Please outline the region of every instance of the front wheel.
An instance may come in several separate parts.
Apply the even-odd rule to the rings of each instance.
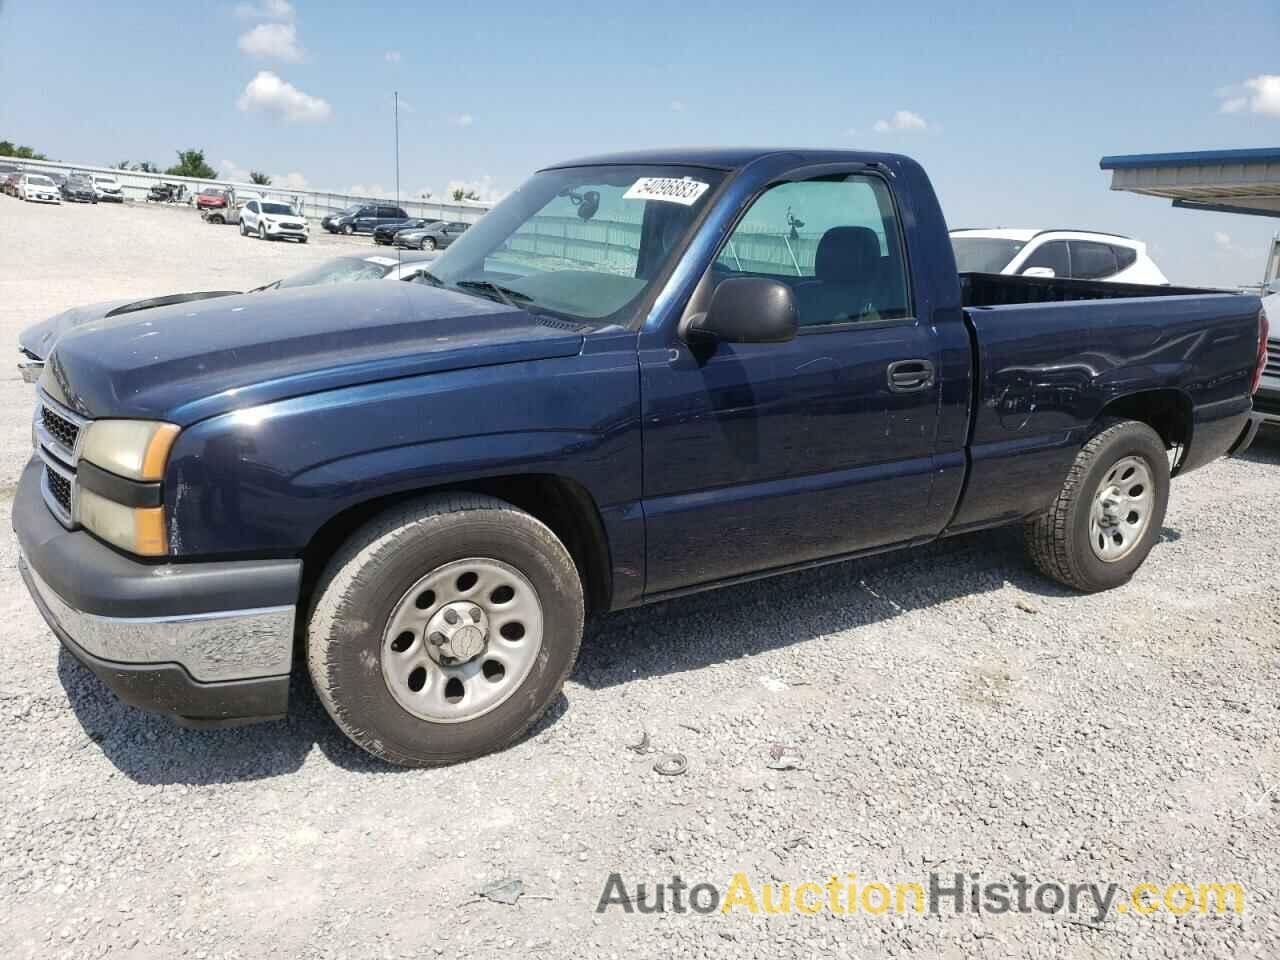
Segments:
[[[435,239],[428,237],[424,237],[420,244],[420,250],[425,251],[434,251],[437,245]]]
[[[354,232],[354,226],[350,223],[343,225],[341,231],[344,235],[351,236]]]
[[[1077,456],[1059,494],[1047,512],[1024,525],[1025,544],[1032,561],[1042,573],[1066,585],[1085,592],[1096,592],[1125,584],[1145,560],[1160,534],[1169,496],[1170,465],[1163,441],[1150,426],[1129,419],[1112,421],[1086,444]]]
[[[260,223],[258,227],[257,234],[259,239],[264,241],[268,239],[266,230],[264,225]]]
[[[323,705],[346,735],[369,753],[400,765],[423,766],[460,761],[504,748],[519,739],[556,698],[576,659],[583,631],[583,590],[575,564],[556,534],[534,517],[496,498],[465,494],[428,496],[388,511],[356,531],[329,563],[317,586],[306,637],[309,672]]]
[[[239,223],[239,231],[241,236],[244,237],[248,235],[248,234],[245,222],[242,219]]]

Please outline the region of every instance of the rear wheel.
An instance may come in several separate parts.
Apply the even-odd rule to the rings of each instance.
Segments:
[[[1144,561],[1159,536],[1167,506],[1170,480],[1169,460],[1162,440],[1150,426],[1136,421],[1111,421],[1082,448],[1059,494],[1047,512],[1025,525],[1025,542],[1031,558],[1040,571],[1066,585],[1087,592],[1103,591],[1127,582]]]
[[[393,509],[355,532],[328,565],[319,582],[308,628],[307,657],[311,677],[322,702],[339,727],[367,752],[396,764],[420,766],[453,762],[501,749],[518,740],[555,699],[576,658],[583,629],[583,595],[578,573],[567,550],[550,529],[530,515],[494,498],[464,494],[430,496]]]

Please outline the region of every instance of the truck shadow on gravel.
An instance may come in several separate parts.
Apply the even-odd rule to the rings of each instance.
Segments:
[[[63,649],[58,650],[57,674],[86,738],[75,748],[78,752],[96,747],[126,778],[145,785],[200,785],[254,781],[297,772],[316,746],[333,765],[360,774],[409,773],[408,769],[389,765],[368,755],[338,731],[315,694],[304,671],[295,670],[291,681],[289,713],[285,720],[221,730],[193,730],[180,727],[167,717],[137,710],[120,702],[93,674]]]
[[[1072,593],[1034,572],[1025,556],[1019,527],[976,533],[923,546],[785,575],[596,618],[589,625],[573,680],[596,690],[648,677],[682,672],[895,618],[905,612],[1012,585],[1034,596],[1065,597]],[[58,676],[87,738],[76,749],[96,748],[129,779],[142,784],[206,784],[254,781],[297,772],[316,746],[333,765],[358,774],[408,773],[369,756],[341,735],[322,707],[303,671],[295,669],[291,685],[289,717],[285,720],[226,730],[187,730],[164,717],[127,708],[67,652],[59,651]],[[554,726],[569,706],[563,693],[532,731],[532,736]],[[1178,540],[1180,532],[1165,527],[1161,541]]]
[[[1246,461],[1271,465],[1280,466],[1280,427],[1264,426],[1259,431],[1252,445],[1240,458]]]

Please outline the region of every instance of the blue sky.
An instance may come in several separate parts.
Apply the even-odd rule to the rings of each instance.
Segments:
[[[394,188],[391,91],[401,95],[401,185],[406,195],[464,182],[489,195],[509,190],[537,166],[575,155],[657,145],[747,143],[893,150],[915,156],[930,170],[951,224],[1092,228],[1139,236],[1174,282],[1230,284],[1258,279],[1277,220],[1173,210],[1166,201],[1111,192],[1097,162],[1103,154],[1280,145],[1280,84],[1247,87],[1249,81],[1280,74],[1280,5],[1271,0],[1134,4],[1085,0],[1051,5],[932,2],[885,4],[743,2],[727,6],[661,0],[627,5],[496,0],[487,4],[323,3],[314,0],[111,4],[78,0],[0,0],[0,138],[30,144],[56,158],[91,163],[134,159],[170,164],[177,149],[197,145],[223,175],[257,168],[319,189]]]

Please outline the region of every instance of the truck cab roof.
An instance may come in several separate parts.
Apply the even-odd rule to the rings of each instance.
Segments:
[[[901,158],[901,155],[875,152],[819,149],[800,149],[749,147],[673,147],[588,156],[554,164],[544,168],[549,170],[585,166],[658,164],[698,166],[731,171],[742,169],[754,161],[767,157],[787,157],[798,164],[835,162],[868,163]]]

